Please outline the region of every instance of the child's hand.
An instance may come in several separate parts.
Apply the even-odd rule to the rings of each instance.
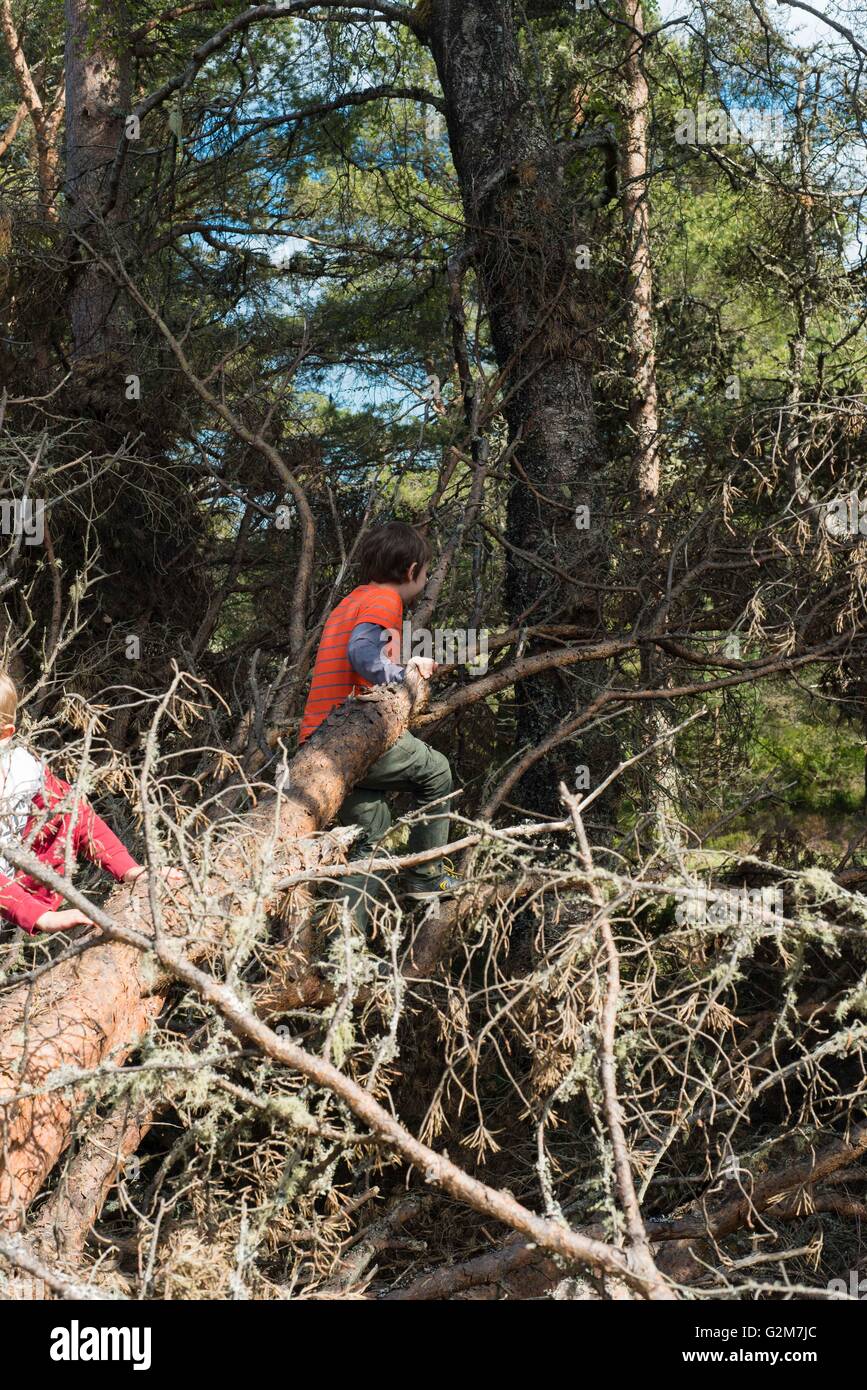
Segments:
[[[408,667],[414,667],[424,679],[430,679],[437,668],[437,662],[430,658],[418,657],[412,657],[408,663]]]
[[[160,871],[163,878],[169,882],[180,882],[185,878],[182,870],[175,868],[165,868]],[[137,866],[128,870],[124,876],[123,882],[128,883],[133,883],[148,871],[146,866]]]
[[[67,930],[76,926],[90,926],[94,925],[91,919],[77,909],[69,909],[61,911],[46,911],[36,921],[35,925],[37,929],[47,932],[55,932]]]

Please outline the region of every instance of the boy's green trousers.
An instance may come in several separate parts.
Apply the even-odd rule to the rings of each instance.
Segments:
[[[361,825],[362,833],[350,850],[353,860],[375,858],[377,849],[393,822],[386,797],[389,792],[410,791],[416,812],[430,802],[440,802],[426,815],[422,814],[411,826],[407,854],[445,846],[449,835],[448,802],[444,800],[452,790],[452,773],[446,757],[409,733],[405,733],[367,772],[362,783],[354,787],[342,804],[338,817],[341,825]],[[382,895],[383,875],[375,871],[369,875],[362,873],[340,880],[338,896],[347,898],[356,921],[365,930],[373,902]],[[433,859],[406,871],[404,881],[407,891],[431,890],[441,871],[441,861]]]

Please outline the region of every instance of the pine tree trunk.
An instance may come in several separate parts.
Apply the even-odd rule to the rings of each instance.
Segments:
[[[444,94],[452,155],[459,178],[465,216],[497,362],[503,374],[504,408],[511,442],[517,441],[507,516],[507,606],[511,621],[557,619],[578,624],[588,637],[599,630],[598,583],[605,563],[598,476],[603,461],[593,401],[586,270],[575,269],[582,235],[563,182],[559,159],[521,63],[515,8],[510,0],[466,0],[461,6],[434,0],[430,24],[430,42]],[[518,696],[517,745],[533,745],[574,712],[577,686],[554,672],[527,681]],[[567,742],[528,774],[522,783],[521,802],[539,811],[557,811],[559,780],[574,786],[576,754]],[[589,703],[599,672],[583,670],[580,703]],[[589,507],[590,530],[575,526],[578,507]]]
[[[639,508],[640,565],[652,572],[658,552],[657,502],[660,484],[660,425],[653,321],[654,295],[649,206],[649,140],[650,96],[644,68],[644,22],[641,0],[624,0],[623,17],[629,27],[623,73],[622,128],[619,146],[619,166],[626,255],[627,287],[626,310],[629,388],[629,421],[632,438],[634,476]],[[647,757],[641,767],[642,801],[652,813],[655,837],[666,845],[678,838],[676,815],[678,783],[673,741],[669,741]],[[670,727],[665,709],[651,701],[643,718],[645,738],[648,745],[666,737]],[[656,686],[660,679],[655,650],[643,649],[641,659],[641,685]]]
[[[125,40],[128,32],[128,16],[124,0],[65,0],[66,32],[66,178],[67,224],[74,238],[73,277],[69,308],[73,345],[73,359],[98,358],[124,350],[123,317],[115,283],[109,274],[93,259],[78,238],[84,238],[96,253],[110,256],[123,233],[127,213],[124,176],[117,173],[118,152],[124,149],[125,122],[131,103],[131,57]]]

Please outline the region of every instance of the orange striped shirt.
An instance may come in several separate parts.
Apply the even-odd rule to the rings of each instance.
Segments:
[[[348,646],[352,631],[360,623],[368,622],[400,632],[403,614],[403,604],[400,595],[391,587],[374,583],[356,587],[331,613],[327,619],[317,653],[309,692],[300,728],[299,743],[303,743],[332,710],[350,696],[370,687],[370,683],[352,669],[348,657]]]

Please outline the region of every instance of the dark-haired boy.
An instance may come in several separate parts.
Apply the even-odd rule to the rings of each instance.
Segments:
[[[425,588],[430,551],[427,540],[405,523],[391,522],[375,529],[362,542],[358,553],[359,585],[331,612],[323,630],[298,740],[304,742],[337,704],[371,686],[404,680],[412,665],[427,679],[436,668],[433,660],[415,657],[403,668],[394,661],[393,635],[402,631],[404,606],[411,606]],[[363,832],[354,849],[356,858],[370,858],[392,824],[386,795],[399,790],[409,791],[418,810],[430,804],[431,812],[416,819],[411,830],[408,849],[410,854],[446,846],[449,830],[447,798],[452,790],[452,773],[446,757],[407,731],[366,773],[362,783],[351,789],[338,814],[342,825],[360,825]],[[422,900],[453,892],[457,882],[437,858],[410,869],[405,876],[406,897]],[[361,874],[344,880],[357,921],[366,924],[368,900],[376,897],[376,879]]]

